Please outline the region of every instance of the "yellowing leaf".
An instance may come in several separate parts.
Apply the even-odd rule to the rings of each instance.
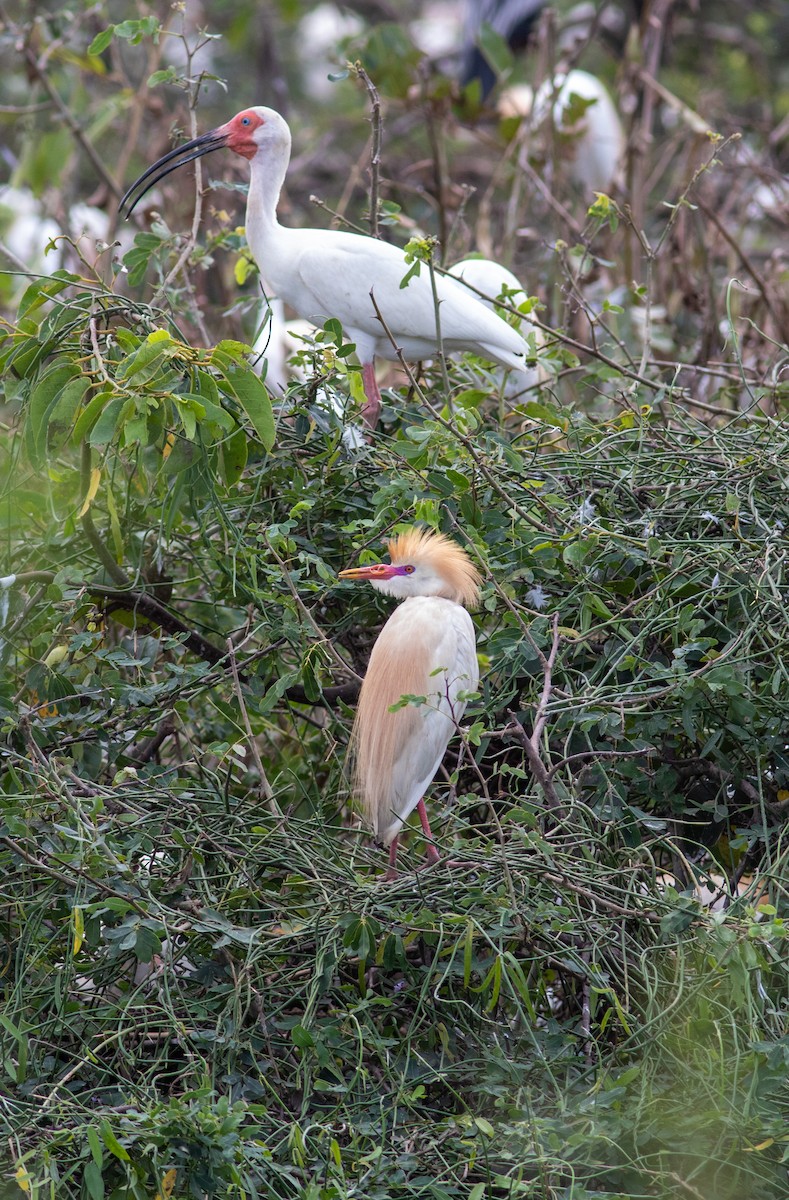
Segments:
[[[75,905],[72,909],[72,916],[74,928],[73,943],[72,951],[73,957],[77,955],[84,941],[84,919],[82,911],[80,907]]]
[[[173,432],[169,432],[166,437],[164,447],[162,452],[162,456],[164,460],[168,459],[175,443],[175,436]]]
[[[254,269],[252,264],[246,256],[243,255],[236,260],[234,268],[234,275],[236,283],[240,286],[243,286],[247,279]]]
[[[50,668],[53,668],[61,663],[68,655],[68,645],[59,645],[54,647],[47,655],[44,660],[44,665]]]
[[[170,1200],[174,1188],[177,1175],[177,1168],[171,1168],[166,1171],[161,1182],[160,1191],[156,1193],[155,1200]]]
[[[265,934],[277,937],[295,935],[308,927],[309,921],[292,920],[260,930]]]
[[[81,519],[89,509],[93,500],[97,494],[101,478],[101,469],[97,467],[92,469],[91,473],[90,484],[81,509],[78,515]]]
[[[25,1166],[21,1164],[16,1168],[15,1177],[18,1186],[25,1194],[30,1194],[31,1188],[31,1178]]]

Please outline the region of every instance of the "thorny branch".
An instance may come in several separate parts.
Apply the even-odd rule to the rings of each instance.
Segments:
[[[558,612],[553,618],[551,648],[547,658],[541,654],[544,680],[541,696],[536,708],[534,721],[531,737],[527,734],[516,713],[510,709],[511,724],[506,727],[506,732],[515,735],[524,748],[533,776],[540,785],[551,809],[561,809],[562,805],[555,788],[552,776],[543,760],[540,748],[541,741],[547,719],[548,709],[553,688],[553,671],[560,642]]]
[[[370,206],[369,217],[370,235],[376,238],[379,236],[379,208],[382,131],[382,119],[380,97],[376,87],[359,61],[353,64],[352,71],[365,84],[371,103],[372,144],[370,162]]]
[[[227,638],[228,659],[233,679],[236,696],[240,709],[247,737],[247,741],[255,764],[260,782],[259,790],[271,813],[276,818],[282,818],[281,813],[261,760],[255,737],[252,730],[240,682],[234,647],[232,639]]]

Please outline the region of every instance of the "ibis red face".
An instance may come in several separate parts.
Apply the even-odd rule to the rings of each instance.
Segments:
[[[254,158],[259,146],[254,137],[255,131],[266,122],[256,109],[252,108],[241,112],[225,124],[192,140],[162,156],[132,184],[120,201],[119,208],[128,219],[141,199],[151,188],[168,174],[180,167],[218,149],[228,148],[248,159]]]

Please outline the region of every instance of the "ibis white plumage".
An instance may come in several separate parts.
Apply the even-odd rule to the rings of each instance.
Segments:
[[[354,765],[354,787],[376,839],[391,848],[387,876],[394,878],[398,838],[408,816],[417,808],[427,841],[428,865],[439,860],[424,804],[424,795],[435,775],[466,706],[465,694],[475,691],[479,677],[473,624],[467,608],[477,604],[481,577],[463,549],[444,535],[414,528],[388,541],[389,561],[340,571],[340,579],[368,581],[377,589],[402,601],[375,642],[361,691],[351,742]]]
[[[402,249],[368,236],[341,231],[318,229],[291,229],[278,224],[277,206],[290,158],[291,140],[289,126],[278,112],[260,105],[244,110],[227,122],[161,157],[129,189],[121,202],[128,217],[142,196],[163,176],[194,159],[225,147],[249,160],[251,176],[246,215],[246,238],[268,290],[289,305],[302,318],[320,326],[329,318],[339,319],[360,360],[367,402],[362,413],[371,428],[376,425],[382,402],[374,371],[375,356],[396,362],[399,350],[407,361],[433,357],[440,346],[447,352],[469,350],[506,368],[520,369],[530,351],[519,334],[454,280],[436,277],[437,306],[427,268],[400,287],[409,269]]]
[[[449,273],[464,284],[488,307],[495,310],[498,300],[503,299],[508,306],[517,308],[529,298],[519,278],[501,264],[493,260],[481,258],[469,258],[460,261],[449,268]],[[543,382],[546,376],[540,366],[530,367],[525,366],[509,373],[504,386],[504,394],[510,398],[514,398]],[[524,334],[531,334],[536,349],[544,346],[544,338],[540,328],[532,323],[528,315],[524,314],[521,319],[521,328]]]

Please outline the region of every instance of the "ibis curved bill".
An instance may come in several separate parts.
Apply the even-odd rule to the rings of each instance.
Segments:
[[[466,706],[465,694],[476,689],[479,677],[473,624],[466,607],[478,602],[480,576],[467,554],[450,538],[415,527],[388,541],[389,561],[340,571],[340,579],[368,581],[377,589],[402,601],[375,641],[361,692],[351,739],[354,790],[377,840],[390,847],[388,878],[395,878],[398,837],[408,816],[417,808],[427,841],[428,865],[438,861],[423,796],[435,775]]]
[[[362,413],[370,428],[376,425],[382,402],[373,366],[376,356],[396,362],[399,350],[407,361],[434,357],[440,346],[446,353],[467,350],[508,369],[521,369],[530,352],[522,336],[454,280],[436,276],[437,307],[427,268],[400,286],[409,269],[402,249],[368,236],[336,230],[286,228],[277,221],[277,206],[290,158],[291,137],[288,125],[279,113],[261,105],[243,110],[225,124],[165,154],[130,187],[120,203],[128,218],[143,195],[167,174],[204,155],[226,147],[249,161],[251,175],[246,215],[246,236],[267,291],[283,300],[303,319],[322,326],[329,317],[339,320],[360,361],[367,402]]]

